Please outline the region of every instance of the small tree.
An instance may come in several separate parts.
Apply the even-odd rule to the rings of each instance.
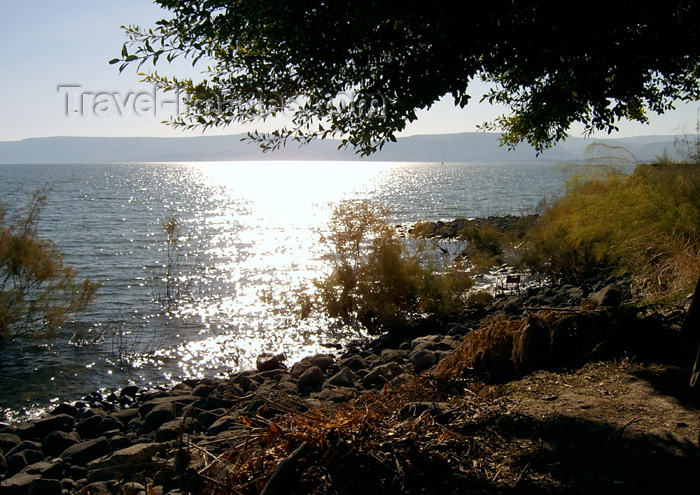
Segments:
[[[38,232],[39,215],[47,200],[46,187],[35,192],[27,205],[13,210],[6,204],[0,201],[0,340],[5,341],[23,337],[45,337],[57,334],[70,315],[83,310],[93,298],[98,285],[87,278],[78,282],[76,270],[62,263],[63,254],[50,239],[41,239]]]

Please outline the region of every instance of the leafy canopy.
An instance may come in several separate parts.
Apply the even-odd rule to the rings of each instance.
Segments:
[[[700,3],[693,0],[599,2],[588,1],[571,4],[555,1],[497,0],[488,2],[356,0],[349,2],[265,0],[153,0],[173,15],[157,22],[156,28],[125,27],[127,38],[120,57],[111,61],[123,70],[129,65],[184,57],[207,67],[201,81],[164,77],[154,70],[143,75],[163,90],[180,92],[188,107],[171,121],[176,126],[205,128],[252,122],[286,113],[292,122],[270,133],[249,135],[265,149],[275,149],[291,139],[305,143],[315,138],[338,137],[364,155],[378,150],[415,118],[417,109],[428,108],[444,95],[451,95],[456,105],[464,108],[470,102],[469,83],[477,78],[495,84],[482,100],[507,106],[511,111],[483,127],[503,132],[502,141],[511,147],[524,140],[541,150],[566,137],[572,123],[581,122],[588,133],[597,130],[613,132],[621,118],[645,122],[649,111],[662,113],[673,108],[674,101],[700,100]]]

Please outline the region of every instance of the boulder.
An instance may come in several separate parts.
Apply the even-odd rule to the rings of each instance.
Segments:
[[[366,388],[371,388],[382,385],[400,374],[402,370],[401,366],[393,361],[373,368],[362,380],[362,385]]]
[[[335,359],[333,356],[326,354],[316,354],[309,359],[309,362],[313,365],[318,367],[325,372],[329,367],[335,363]]]
[[[154,443],[139,443],[112,453],[87,463],[88,475],[88,481],[95,482],[109,480],[113,479],[121,473],[130,471],[133,467],[149,461],[155,454],[164,454],[166,450],[164,444],[152,442]]]
[[[28,495],[62,495],[62,486],[60,480],[56,479],[39,478],[32,481],[29,488]]]
[[[238,428],[242,428],[243,424],[241,423],[240,416],[236,415],[229,415],[221,417],[217,420],[207,429],[206,434],[210,436],[215,436],[223,432],[228,431],[232,429]]]
[[[113,452],[114,451],[120,450],[128,447],[132,445],[133,441],[129,437],[122,435],[117,435],[108,439],[111,448]]]
[[[283,362],[285,358],[284,354],[279,354],[275,355],[270,353],[263,353],[257,357],[256,362],[256,367],[259,372],[267,372],[282,369],[287,369]]]
[[[30,474],[36,474],[43,478],[58,479],[63,478],[63,467],[61,462],[53,462],[41,461],[27,466],[21,471]]]
[[[139,388],[138,386],[134,385],[130,385],[125,387],[120,391],[120,396],[127,396],[133,398],[135,398],[140,389]]]
[[[353,372],[357,372],[368,367],[366,360],[361,356],[354,354],[338,361],[338,365],[342,367],[346,367],[353,371]]]
[[[54,457],[58,456],[69,447],[81,441],[75,432],[55,431],[48,434],[44,439],[42,443],[42,450],[45,456]]]
[[[11,433],[0,433],[0,450],[4,453],[8,452],[17,445],[22,441],[19,436],[15,434]]]
[[[108,441],[106,437],[98,437],[100,438],[80,442],[67,448],[59,455],[66,463],[80,466],[84,465],[90,461],[94,460],[109,454],[112,452]]]
[[[436,352],[432,350],[425,348],[420,347],[415,350],[409,355],[409,359],[415,370],[419,372],[430,368],[436,364],[438,360]]]
[[[34,435],[38,438],[42,439],[51,432],[58,431],[70,432],[73,431],[75,424],[75,420],[73,416],[65,414],[60,414],[56,415],[48,416],[34,421]]]
[[[73,405],[66,403],[62,403],[57,406],[51,411],[51,415],[57,415],[66,414],[74,417],[78,415],[78,408]]]
[[[344,367],[324,383],[324,388],[330,385],[333,386],[344,387],[349,388],[354,386],[357,377],[353,371],[348,367]]]
[[[113,431],[121,431],[125,430],[125,425],[118,419],[111,416],[107,416],[103,418],[97,426],[97,434],[102,435],[108,432]]]
[[[140,416],[138,410],[133,408],[129,408],[127,409],[121,409],[117,411],[110,413],[109,417],[119,420],[125,428],[131,420]]]
[[[165,403],[160,403],[153,407],[145,417],[144,422],[148,427],[157,428],[168,421],[172,421],[176,416],[176,406],[171,402],[163,402]]]
[[[0,491],[5,495],[28,495],[32,482],[39,478],[37,474],[19,473],[11,477],[0,482]]]
[[[324,374],[321,368],[315,365],[313,365],[302,373],[297,380],[297,389],[304,394],[308,394],[310,391],[319,390],[323,384],[324,378]]]
[[[216,385],[205,383],[200,383],[193,389],[192,394],[193,396],[205,398],[216,389]]]
[[[602,289],[590,295],[588,298],[600,306],[614,307],[619,307],[623,299],[624,289],[621,285],[615,284],[609,284]]]

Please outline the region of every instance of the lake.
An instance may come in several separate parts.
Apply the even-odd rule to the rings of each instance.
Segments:
[[[76,400],[95,390],[117,390],[130,383],[154,386],[251,367],[260,352],[284,352],[290,361],[357,337],[357,333],[318,316],[301,321],[262,300],[262,295],[281,297],[322,273],[324,248],[320,241],[334,204],[343,199],[367,200],[389,208],[391,223],[407,226],[417,221],[532,213],[542,199],[557,194],[567,176],[563,170],[553,163],[491,164],[467,163],[289,162],[208,162],[202,163],[73,164],[55,165],[0,165],[0,198],[9,205],[24,204],[34,190],[46,185],[51,189],[40,221],[40,234],[53,240],[65,254],[65,262],[101,285],[94,304],[67,327],[64,339],[7,345],[0,355],[0,415],[9,420],[38,415],[57,402]],[[177,307],[168,307],[156,301],[163,292],[164,265],[168,265],[164,222],[175,217],[180,225],[177,262],[184,272],[176,284],[183,289]]]

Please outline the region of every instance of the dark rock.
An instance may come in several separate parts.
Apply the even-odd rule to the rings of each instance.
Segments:
[[[68,491],[68,492],[77,491],[78,487],[77,483],[72,479],[68,478],[64,478],[60,481],[62,489]]]
[[[120,431],[125,430],[125,425],[118,419],[112,416],[107,416],[101,420],[97,427],[97,434],[102,435],[107,432],[115,430]]]
[[[93,482],[115,479],[121,473],[129,472],[136,466],[146,462],[149,462],[154,455],[165,453],[165,445],[158,443],[139,443],[87,463],[88,475],[88,481]]]
[[[404,357],[401,351],[397,349],[386,349],[380,352],[380,356],[384,362],[395,361],[393,362],[401,363],[404,361]]]
[[[115,418],[121,422],[124,427],[128,425],[131,420],[140,416],[138,410],[133,408],[127,409],[121,409],[117,411],[110,413],[110,418]]]
[[[21,451],[6,457],[6,472],[8,476],[12,476],[21,471],[29,464],[31,463],[26,459],[25,452]]]
[[[131,432],[140,431],[144,426],[143,420],[139,417],[136,417],[129,422],[127,426],[127,430]]]
[[[135,398],[137,394],[139,391],[139,387],[135,385],[131,385],[124,387],[120,392],[120,396],[127,396],[133,398]]]
[[[111,450],[114,451],[120,450],[128,447],[132,445],[133,443],[131,439],[123,435],[118,435],[108,439],[110,446]]]
[[[333,403],[347,402],[353,395],[341,390],[337,390],[326,388],[319,393],[314,397],[325,402],[335,402]]]
[[[53,462],[41,461],[27,466],[21,471],[30,474],[36,474],[43,478],[63,478],[63,465],[59,462]]]
[[[186,395],[190,395],[192,391],[192,387],[188,384],[184,382],[182,382],[178,384],[171,388],[170,392],[171,394]]]
[[[515,299],[510,299],[503,305],[502,310],[507,316],[511,316],[516,315],[520,313],[522,309],[522,305],[519,300]]]
[[[235,384],[239,386],[243,391],[252,391],[256,390],[259,385],[264,381],[264,378],[257,374],[257,372],[251,371],[245,371],[234,376],[231,381]]]
[[[294,364],[291,369],[290,374],[292,378],[297,379],[307,370],[313,366],[314,366],[308,358],[304,358],[304,359]]]
[[[171,402],[166,402],[155,405],[144,418],[144,422],[148,427],[157,428],[168,421],[172,421],[176,416],[176,406]]]
[[[442,340],[443,336],[441,335],[429,335],[427,336],[417,337],[411,341],[411,349],[415,351],[426,348],[431,350],[435,350],[435,347],[438,342]]]
[[[18,473],[0,483],[0,491],[5,495],[28,495],[32,482],[40,477],[39,476],[26,473]]]
[[[169,404],[174,405],[176,415],[178,408],[185,406],[201,399],[191,395],[167,395],[162,397],[152,398],[142,403],[138,409],[141,416],[145,418],[156,406],[163,404]]]
[[[34,431],[36,426],[31,422],[27,422],[16,425],[14,428],[14,432],[20,439],[25,440],[31,440],[35,438]]]
[[[42,450],[45,456],[52,457],[56,457],[59,455],[69,447],[76,444],[80,441],[76,433],[74,432],[54,431],[56,432],[49,433],[44,439],[42,443]]]
[[[228,416],[224,416],[215,421],[207,430],[206,434],[210,436],[215,436],[225,431],[237,428],[243,428],[243,424],[241,423],[240,416],[236,415],[232,415]]]
[[[209,427],[216,421],[226,413],[226,409],[222,408],[209,411],[204,411],[197,415],[197,419],[200,424],[205,428]]]
[[[75,417],[78,413],[78,408],[73,405],[66,403],[61,403],[55,408],[51,411],[51,415],[57,415],[66,414]]]
[[[437,356],[435,351],[428,349],[419,347],[418,349],[413,351],[409,356],[410,361],[416,371],[422,371],[430,368],[437,363]]]
[[[621,304],[624,292],[624,288],[617,284],[609,284],[602,289],[590,295],[588,298],[600,306],[617,307]]]
[[[330,385],[334,386],[343,387],[349,388],[354,386],[357,377],[353,371],[348,367],[343,367],[342,369],[326,381],[324,388]]]
[[[84,419],[83,419],[77,424],[75,429],[82,438],[87,439],[96,438],[98,435],[98,428],[101,422],[102,422],[103,416],[97,415],[91,415]]]
[[[373,368],[362,380],[362,385],[366,388],[371,388],[382,385],[400,374],[402,370],[401,366],[394,362],[390,362]]]
[[[313,365],[302,373],[297,380],[297,389],[304,394],[308,394],[310,391],[319,390],[323,384],[324,378],[324,373],[320,367]]]
[[[471,331],[471,328],[465,325],[461,324],[454,324],[449,327],[447,334],[455,337],[462,337]]]
[[[366,360],[362,356],[356,355],[352,355],[348,357],[338,361],[338,365],[342,367],[346,367],[350,369],[355,372],[364,369],[368,367]]]
[[[83,489],[89,495],[112,495],[112,491],[107,483],[99,481],[97,482],[92,482]]]
[[[179,418],[165,423],[158,428],[156,432],[156,440],[159,442],[166,442],[178,438],[182,433],[186,433],[190,434],[199,428],[199,423],[195,418],[189,417],[187,418]]]
[[[4,455],[0,452],[0,477],[2,477],[6,471],[7,469],[7,463]]]
[[[329,367],[335,363],[335,359],[332,355],[322,354],[318,354],[311,357],[308,361],[313,365],[318,367],[325,372]]]
[[[66,463],[80,466],[106,455],[112,453],[108,440],[104,437],[80,442],[67,448],[60,456]]]
[[[19,436],[15,434],[11,433],[0,433],[0,450],[4,453],[8,452],[17,445],[22,441]]]
[[[36,451],[41,452],[41,443],[29,440],[23,440],[6,453],[6,456],[9,457],[17,453],[28,451]]]
[[[217,388],[212,384],[200,383],[193,389],[192,394],[193,396],[202,397],[206,397]]]
[[[145,494],[145,487],[141,483],[135,482],[127,482],[122,485],[121,488],[123,495],[138,495],[143,492]]]
[[[30,486],[29,490],[28,495],[62,495],[62,489],[61,482],[57,479],[53,479],[42,478],[33,480]]]
[[[284,354],[279,354],[275,355],[270,353],[263,353],[257,357],[256,362],[256,367],[259,372],[267,372],[280,369],[285,369],[286,367],[283,362],[287,358],[285,358]]]

